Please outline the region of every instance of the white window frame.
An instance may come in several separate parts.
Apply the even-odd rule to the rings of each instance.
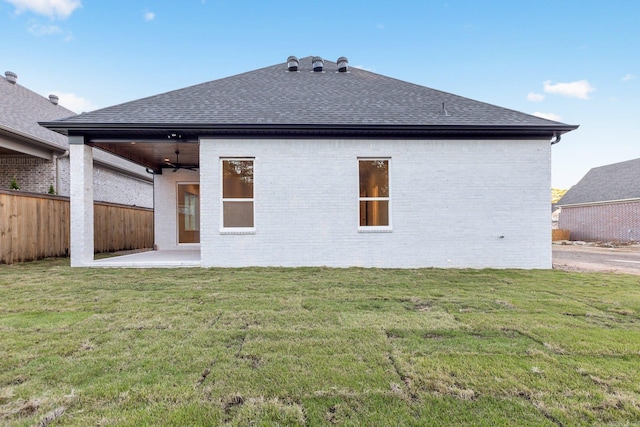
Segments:
[[[255,213],[256,209],[255,202],[255,167],[256,163],[254,157],[220,157],[220,234],[255,234],[256,230],[256,217]],[[253,198],[224,198],[224,168],[223,163],[226,161],[251,161],[253,164],[254,177],[253,188]],[[225,202],[251,202],[253,205],[253,227],[224,227],[224,206]]]
[[[357,202],[357,230],[361,233],[385,233],[392,232],[392,202],[391,197],[393,193],[391,185],[392,180],[391,176],[392,170],[391,161],[391,157],[357,157],[357,193],[358,197]],[[388,166],[387,175],[388,179],[389,195],[388,197],[360,197],[360,161],[386,161]],[[364,226],[360,225],[360,204],[364,201],[388,201],[388,225],[384,226]]]
[[[199,246],[201,242],[180,242],[180,230],[179,217],[180,215],[178,210],[181,202],[179,199],[179,193],[180,195],[179,187],[181,186],[198,185],[198,189],[200,190],[200,181],[178,181],[175,188],[176,190],[175,194],[176,200],[175,212],[176,216],[175,225],[176,223],[176,232],[175,241],[178,246]],[[200,192],[198,195],[197,218],[197,224],[198,226],[197,231],[201,233],[201,224],[200,207],[201,203],[200,198]],[[200,233],[200,239],[202,237]]]

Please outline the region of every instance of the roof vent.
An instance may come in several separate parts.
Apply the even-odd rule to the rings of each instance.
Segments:
[[[322,72],[323,70],[324,62],[322,58],[318,56],[316,56],[312,58],[312,64],[314,73],[315,72]]]
[[[287,65],[288,71],[293,72],[298,71],[299,62],[296,56],[289,56],[287,60]]]
[[[446,107],[445,102],[443,102],[442,105],[442,114],[446,116],[450,116],[450,115]]]
[[[49,97],[50,102],[55,105],[58,105],[59,99],[59,97],[58,96],[54,94],[50,94]]]
[[[5,74],[6,80],[13,84],[14,84],[18,81],[17,80],[18,77],[16,73],[10,71],[6,71]]]
[[[341,57],[337,59],[338,72],[339,72],[343,73],[348,71],[348,59],[345,57]]]

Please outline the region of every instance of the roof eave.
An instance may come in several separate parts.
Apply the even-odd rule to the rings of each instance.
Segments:
[[[26,143],[27,143],[39,146],[57,153],[63,153],[66,151],[66,147],[61,146],[57,144],[46,140],[40,137],[27,133],[21,131],[10,127],[5,125],[0,125],[0,131],[18,138]]]
[[[105,134],[126,134],[132,132],[159,134],[169,131],[179,131],[200,136],[244,135],[281,136],[287,135],[296,136],[394,136],[433,137],[452,136],[541,137],[550,137],[554,134],[559,135],[577,129],[576,125],[557,124],[541,125],[367,125],[305,124],[221,124],[199,123],[71,123],[60,121],[40,122],[40,125],[64,135]]]
[[[617,199],[609,200],[596,201],[580,202],[575,202],[562,204],[561,200],[555,204],[558,207],[566,208],[571,207],[581,207],[588,206],[605,205],[612,204],[629,203],[640,202],[639,196],[634,198]]]

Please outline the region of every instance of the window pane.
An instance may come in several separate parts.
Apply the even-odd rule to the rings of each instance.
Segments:
[[[199,214],[199,184],[178,184],[178,201],[177,205],[178,223],[178,243],[200,243],[199,227],[200,223]]]
[[[223,160],[223,198],[253,198],[253,160]]]
[[[223,225],[225,228],[232,227],[254,227],[253,202],[235,202],[225,201],[223,204]]]
[[[388,160],[362,160],[359,162],[360,190],[360,197],[389,197],[388,172]]]
[[[360,201],[360,226],[389,226],[389,201]]]

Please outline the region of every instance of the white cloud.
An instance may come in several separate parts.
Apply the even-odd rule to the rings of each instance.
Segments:
[[[73,40],[73,36],[72,32],[63,30],[60,26],[53,24],[41,24],[35,20],[29,20],[27,28],[28,32],[35,36],[41,37],[58,35],[61,34],[65,34],[64,41],[67,42]]]
[[[566,83],[553,83],[549,80],[544,82],[544,91],[548,93],[559,94],[564,96],[573,97],[586,100],[589,99],[589,93],[595,91],[595,87],[594,89],[587,80],[583,80]]]
[[[56,95],[59,97],[59,104],[63,106],[68,109],[78,113],[92,111],[98,108],[88,100],[73,93],[69,93],[57,91],[50,92]]]
[[[37,14],[47,16],[53,19],[57,18],[64,19],[71,15],[73,11],[81,6],[81,0],[4,0],[15,6],[17,14],[20,14],[28,10]]]
[[[637,76],[627,73],[622,79],[623,82],[626,82],[637,78]]]
[[[155,19],[155,13],[153,12],[145,12],[143,16],[145,21],[151,21]]]
[[[30,22],[27,30],[32,34],[38,36],[44,36],[58,34],[62,33],[63,31],[59,26],[55,25],[44,25],[34,22]]]
[[[562,118],[558,115],[553,113],[535,112],[532,115],[542,118],[555,121],[561,121]]]
[[[546,95],[531,92],[527,95],[527,99],[530,101],[535,102],[540,102],[544,100],[545,96]]]

